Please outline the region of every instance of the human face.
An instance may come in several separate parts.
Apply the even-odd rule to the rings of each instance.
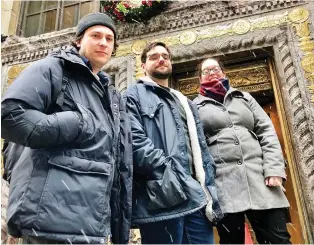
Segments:
[[[204,61],[201,68],[201,73],[200,75],[201,81],[205,81],[215,79],[220,79],[225,77],[225,75],[219,65],[217,61],[213,59],[208,59]]]
[[[163,80],[168,78],[172,72],[172,65],[170,59],[170,55],[166,49],[162,46],[156,46],[148,52],[147,53],[147,57],[146,62],[142,64],[142,68],[143,68],[145,74],[154,80],[154,79],[158,79]]]
[[[109,28],[101,25],[97,25],[91,27],[86,30],[81,40],[77,41],[77,46],[80,48],[79,53],[80,55],[84,56],[88,59],[91,64],[94,74],[100,71],[104,65],[108,62],[111,57],[114,47],[114,35],[113,31]]]

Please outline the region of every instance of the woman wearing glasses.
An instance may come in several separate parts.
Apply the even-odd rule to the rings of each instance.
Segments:
[[[257,241],[263,244],[267,243],[284,244],[290,243],[290,236],[287,230],[285,218],[285,210],[289,204],[283,192],[282,181],[286,178],[284,161],[280,145],[273,126],[271,120],[251,95],[231,87],[218,61],[214,59],[206,59],[200,64],[199,71],[200,89],[198,97],[194,101],[198,107],[209,150],[216,164],[216,175],[215,179],[218,192],[218,198],[223,211],[226,215],[217,226],[221,244],[243,244],[245,239],[244,224],[245,214],[249,220],[256,235]]]

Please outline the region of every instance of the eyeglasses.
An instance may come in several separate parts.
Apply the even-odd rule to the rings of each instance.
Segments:
[[[170,55],[165,53],[160,54],[158,53],[153,53],[155,54],[148,55],[147,58],[152,61],[156,61],[160,59],[160,55],[164,60],[170,60]]]
[[[215,67],[210,69],[207,68],[200,73],[203,75],[209,75],[212,71],[214,73],[218,73],[222,71],[220,67],[218,66]]]

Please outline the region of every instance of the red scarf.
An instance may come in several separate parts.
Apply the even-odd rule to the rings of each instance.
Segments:
[[[220,79],[216,78],[208,79],[203,78],[201,81],[200,94],[202,94],[204,96],[209,97],[218,101],[223,104],[223,100],[226,94],[230,87],[228,79],[224,78]]]

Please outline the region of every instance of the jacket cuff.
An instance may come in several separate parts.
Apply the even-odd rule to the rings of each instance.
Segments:
[[[286,179],[286,175],[285,170],[281,169],[270,169],[268,170],[264,170],[264,178],[277,176],[278,177],[282,177],[285,181]]]

